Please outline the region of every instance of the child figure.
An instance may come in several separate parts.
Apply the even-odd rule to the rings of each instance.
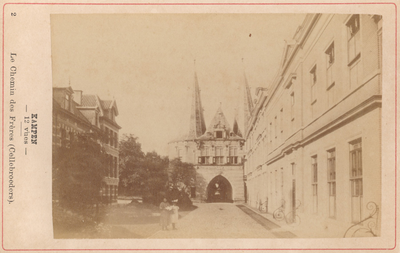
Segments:
[[[178,220],[179,215],[178,213],[179,207],[176,205],[177,201],[178,200],[173,200],[172,203],[172,208],[171,206],[172,211],[171,216],[171,221],[173,229],[173,230],[177,230],[176,226],[175,226]]]

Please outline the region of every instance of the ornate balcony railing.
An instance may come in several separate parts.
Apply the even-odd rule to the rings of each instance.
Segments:
[[[344,234],[343,238],[350,237],[357,237],[362,235],[360,233],[367,235],[369,234],[375,237],[377,237],[379,232],[378,233],[379,225],[378,227],[379,217],[379,206],[374,202],[368,202],[367,204],[367,208],[370,212],[368,216],[357,223],[349,227]]]

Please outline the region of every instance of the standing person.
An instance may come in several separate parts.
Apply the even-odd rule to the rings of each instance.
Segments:
[[[173,230],[177,230],[176,225],[176,224],[178,220],[179,215],[178,213],[179,207],[176,205],[177,201],[178,200],[173,200],[172,203],[172,208],[171,206],[172,211],[171,216],[171,221],[173,229]]]
[[[160,218],[160,222],[162,227],[162,230],[168,230],[169,218],[170,211],[168,210],[170,206],[166,198],[164,198],[159,207],[161,210]]]

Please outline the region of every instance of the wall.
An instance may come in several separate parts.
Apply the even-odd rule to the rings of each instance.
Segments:
[[[295,206],[300,205],[296,212],[305,223],[318,224],[331,236],[343,236],[344,230],[352,224],[352,212],[350,171],[350,143],[358,138],[362,139],[362,182],[363,200],[361,204],[361,217],[368,216],[367,202],[372,201],[380,206],[381,192],[381,169],[380,165],[381,155],[380,125],[381,115],[381,80],[379,63],[380,57],[379,47],[380,21],[368,15],[360,15],[360,30],[356,33],[358,37],[357,46],[359,54],[355,57],[350,57],[349,50],[350,37],[347,24],[354,17],[349,15],[311,14],[306,17],[302,30],[310,28],[309,33],[300,31],[295,37],[302,41],[299,45],[288,45],[293,57],[287,56],[287,67],[282,67],[281,72],[269,88],[268,97],[258,115],[252,115],[256,118],[246,134],[246,152],[245,175],[247,176],[248,204],[256,208],[261,206],[261,210],[271,213],[282,206],[282,198],[285,203],[284,207],[285,213],[292,211],[293,191],[292,186],[295,179]],[[328,167],[328,150],[334,148],[336,152],[336,217],[330,217],[329,208]],[[316,156],[318,170],[318,212],[314,210],[312,156]],[[329,61],[329,52],[333,45],[334,51],[334,61]],[[316,79],[312,78],[315,67]]]

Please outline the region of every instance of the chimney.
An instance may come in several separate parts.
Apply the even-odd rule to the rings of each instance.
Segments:
[[[82,104],[82,90],[74,90],[74,94],[73,99],[79,106]]]

